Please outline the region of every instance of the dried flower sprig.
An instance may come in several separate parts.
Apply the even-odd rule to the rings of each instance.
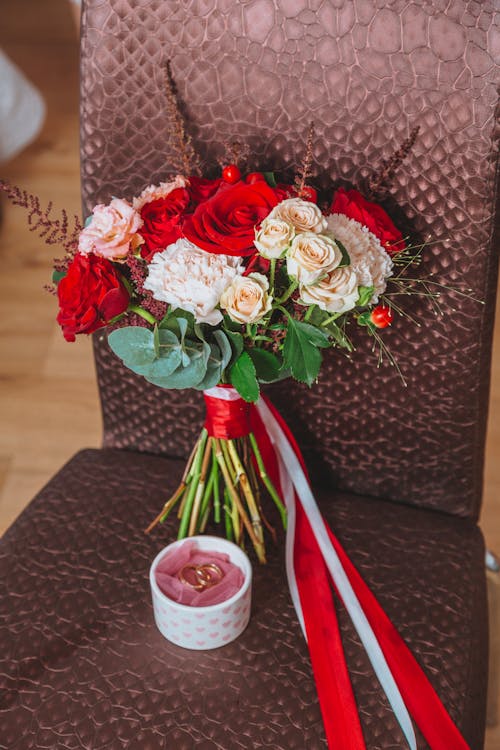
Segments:
[[[390,187],[397,170],[409,154],[415,142],[421,127],[418,124],[411,132],[398,149],[387,159],[382,160],[380,167],[368,180],[368,198],[372,198],[378,194],[386,192]]]
[[[224,143],[224,154],[217,160],[221,168],[231,164],[237,165],[240,169],[244,169],[250,155],[250,148],[247,144],[237,141]]]
[[[294,181],[294,187],[299,198],[306,198],[305,189],[307,181],[311,174],[311,170],[313,159],[313,146],[315,131],[314,124],[312,121],[309,126],[306,142],[306,150],[300,167]]]
[[[46,208],[42,208],[38,197],[4,181],[0,180],[0,187],[12,204],[24,208],[27,212],[27,217],[30,231],[35,232],[49,245],[61,245],[71,260],[77,249],[79,235],[83,228],[79,217],[74,215],[71,222],[66,211],[62,208],[60,218],[55,218],[50,216],[53,206],[52,202],[49,202]],[[63,259],[60,263],[66,263]]]
[[[171,67],[171,63],[168,59],[165,66],[165,80],[167,104],[167,113],[170,121],[175,142],[175,148],[176,154],[171,155],[170,169],[174,167],[184,174],[191,174],[196,175],[200,174],[200,160],[193,146],[191,137],[187,131],[186,120],[181,110],[179,99]],[[175,160],[176,155],[180,162],[175,166]]]

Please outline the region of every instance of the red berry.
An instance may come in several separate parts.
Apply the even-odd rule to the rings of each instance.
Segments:
[[[249,173],[246,177],[245,181],[249,184],[254,184],[258,182],[262,182],[266,180],[263,174],[259,172],[252,172],[254,173]]]
[[[234,184],[241,179],[241,173],[237,165],[232,164],[225,167],[222,171],[222,176],[224,181],[230,184]]]
[[[383,305],[379,305],[372,310],[370,317],[371,322],[378,328],[384,328],[389,326],[392,322],[393,318],[393,314],[391,308],[387,306]]]

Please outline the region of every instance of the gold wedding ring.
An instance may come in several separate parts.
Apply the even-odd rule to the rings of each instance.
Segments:
[[[196,565],[190,564],[186,565],[179,571],[178,576],[179,580],[185,585],[197,591],[203,591],[208,588],[212,587],[220,582],[224,576],[222,569],[215,563],[209,563],[201,565]]]

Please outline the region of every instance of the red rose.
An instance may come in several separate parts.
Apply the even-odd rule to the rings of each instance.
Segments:
[[[357,190],[346,191],[341,187],[335,195],[330,212],[342,214],[357,221],[367,227],[380,241],[385,250],[392,256],[406,247],[402,234],[395,226],[390,218],[381,206],[375,203],[367,201]]]
[[[60,309],[57,318],[66,341],[74,341],[76,334],[85,333],[89,334],[104,326],[113,318],[126,310],[129,303],[129,294],[122,282],[120,276],[110,261],[94,254],[76,254],[70,265],[66,276],[59,282],[57,290]]]
[[[221,178],[213,179],[213,180],[202,178],[195,176],[190,176],[188,189],[192,202],[196,205],[212,197],[218,189],[222,181]]]
[[[188,190],[184,188],[176,188],[163,198],[159,198],[144,205],[141,209],[140,214],[144,224],[138,231],[144,240],[144,244],[141,249],[141,256],[149,261],[156,252],[164,249],[170,244],[176,241],[181,235],[180,220],[190,201],[190,196]]]
[[[255,228],[267,216],[278,201],[274,191],[264,181],[253,184],[241,182],[231,185],[224,183],[213,197],[197,206],[192,216],[185,217],[183,224],[183,233],[185,237],[199,247],[213,253],[237,256],[248,256],[256,252],[254,244]]]

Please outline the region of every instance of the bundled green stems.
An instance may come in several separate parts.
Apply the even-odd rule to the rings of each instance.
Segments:
[[[180,522],[178,539],[204,532],[212,514],[216,524],[223,522],[228,539],[244,547],[246,535],[250,539],[260,562],[266,563],[264,527],[276,538],[275,530],[264,515],[261,503],[261,482],[267,490],[278,510],[284,527],[286,527],[286,509],[275,487],[267,474],[257,442],[253,434],[237,439],[220,439],[208,436],[207,430],[203,428],[190,456],[178,488],[165,504],[162,510],[146,530],[147,534],[159,523],[163,523],[177,505]]]

